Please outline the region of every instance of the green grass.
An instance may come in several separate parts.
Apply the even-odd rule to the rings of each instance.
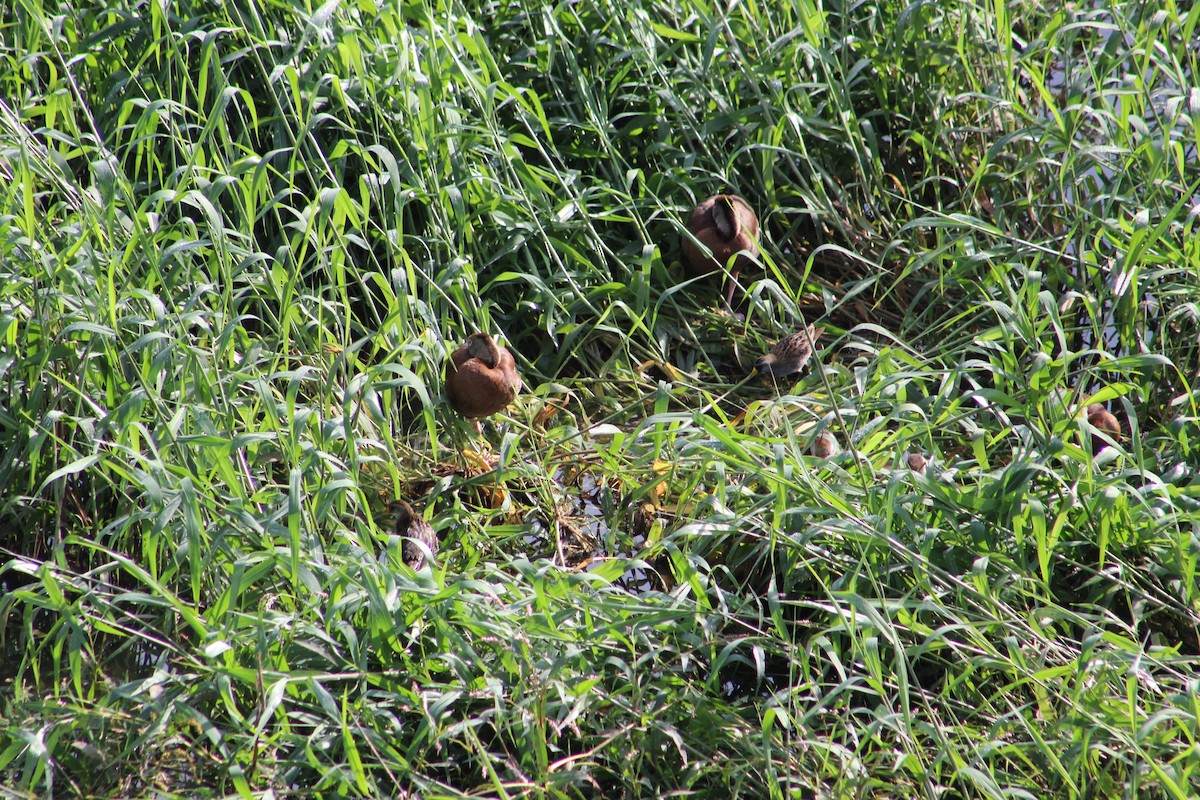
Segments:
[[[57,4],[19,0],[0,23],[0,782],[5,797],[363,797],[1194,798],[1200,785],[1200,408],[1200,133],[1198,9],[1181,4],[867,4],[654,2],[329,4],[163,3]],[[762,269],[744,275],[737,319],[719,311],[720,279],[691,279],[680,262],[681,222],[694,202],[722,190],[745,195],[763,222]],[[488,330],[513,347],[527,390],[478,435],[442,403],[443,363],[472,330]],[[817,368],[777,387],[746,377],[757,355],[805,320],[827,326]],[[443,540],[437,567],[415,573],[404,566],[383,511],[399,495],[424,508]],[[1097,439],[1078,412],[1094,399],[1122,419],[1121,441]],[[812,435],[827,427],[843,448],[827,461],[810,455]],[[906,468],[906,453],[932,456],[924,474]]]

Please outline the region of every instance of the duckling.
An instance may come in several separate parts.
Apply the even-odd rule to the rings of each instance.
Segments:
[[[812,355],[816,341],[824,331],[824,327],[810,325],[778,341],[766,355],[757,360],[754,366],[760,373],[769,374],[775,377],[783,377],[801,371]]]
[[[840,446],[835,436],[828,430],[822,430],[813,439],[810,446],[810,451],[813,456],[824,459],[831,458],[840,453]]]
[[[709,198],[696,205],[689,214],[686,225],[692,236],[685,236],[682,243],[684,257],[693,272],[701,275],[719,271],[727,265],[731,256],[744,251],[751,254],[758,253],[757,239],[759,227],[757,216],[746,201],[738,195],[720,194]],[[739,255],[731,269],[725,305],[731,303],[739,271],[748,261],[747,255]],[[711,253],[711,258],[700,245],[706,246]]]
[[[403,562],[415,570],[419,570],[425,565],[425,555],[416,542],[424,544],[433,555],[439,551],[439,540],[431,525],[406,502],[402,500],[395,500],[390,505],[390,510],[395,516],[395,534],[403,538],[401,554]]]
[[[1086,419],[1094,428],[1107,434],[1115,441],[1121,441],[1122,431],[1119,420],[1100,403],[1090,403],[1086,409]],[[1097,452],[1108,444],[1097,435],[1093,434],[1092,439],[1093,452]]]
[[[504,409],[518,394],[522,385],[512,354],[505,348],[498,345],[488,333],[472,333],[464,344],[454,351],[446,370],[445,389],[451,407],[469,419],[476,419],[494,414]]]

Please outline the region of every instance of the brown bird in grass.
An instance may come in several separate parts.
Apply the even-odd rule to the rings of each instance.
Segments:
[[[929,459],[926,455],[918,452],[910,452],[905,456],[906,463],[909,469],[920,474],[925,474]]]
[[[1090,403],[1086,409],[1087,420],[1094,428],[1107,434],[1115,441],[1121,441],[1122,431],[1119,420],[1100,403]],[[1097,452],[1108,444],[1101,438],[1093,433],[1092,440],[1093,451]]]
[[[425,565],[425,555],[416,542],[424,544],[433,555],[439,551],[439,540],[431,525],[406,502],[402,500],[395,500],[390,505],[390,510],[395,516],[395,533],[403,539],[401,553],[404,563],[415,570],[420,570]]]
[[[502,410],[516,397],[522,385],[512,354],[505,348],[498,345],[488,333],[472,333],[464,344],[454,351],[446,369],[445,390],[451,406],[468,419],[475,419],[492,415]]]
[[[822,459],[836,456],[840,451],[840,447],[836,438],[829,430],[823,430],[815,436],[810,446],[810,451],[812,455]]]
[[[683,253],[686,261],[694,273],[703,275],[719,271],[726,267],[731,257],[740,253],[756,254],[758,250],[757,242],[759,227],[757,216],[744,199],[736,195],[722,194],[706,199],[693,208],[688,217],[686,226],[691,235],[683,238]],[[738,256],[730,270],[729,285],[725,304],[730,305],[740,269],[749,263],[749,257],[743,254]],[[704,247],[711,251],[711,256],[705,252]]]
[[[755,367],[760,373],[769,374],[777,378],[800,372],[812,356],[816,341],[824,331],[824,327],[810,325],[778,341],[767,354],[756,361]]]

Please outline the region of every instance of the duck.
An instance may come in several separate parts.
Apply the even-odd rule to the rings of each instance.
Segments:
[[[403,562],[414,570],[420,570],[426,563],[425,553],[417,543],[424,544],[432,555],[439,551],[439,540],[431,525],[420,515],[416,513],[410,504],[403,500],[395,500],[390,505],[390,511],[395,515],[395,534],[403,539],[401,553]]]
[[[1119,420],[1100,403],[1091,403],[1086,408],[1086,419],[1096,429],[1106,434],[1115,441],[1121,441],[1122,431]],[[1097,452],[1108,444],[1099,435],[1093,434],[1092,439],[1093,452]]]
[[[493,415],[508,406],[520,391],[522,382],[513,357],[509,350],[497,344],[490,334],[479,332],[468,335],[466,342],[453,352],[446,371],[445,390],[451,406],[467,419],[477,419]]]
[[[825,330],[823,326],[809,325],[777,342],[767,354],[757,360],[754,366],[759,373],[767,374],[777,378],[800,372],[812,356],[816,342]]]
[[[695,275],[706,275],[724,269],[733,255],[741,253],[757,254],[758,248],[759,221],[755,213],[746,200],[735,194],[718,194],[697,204],[688,215],[686,226],[691,235],[683,238],[682,246],[685,260]],[[743,254],[737,257],[730,271],[726,304],[731,303],[740,268],[748,262],[748,257]]]
[[[825,459],[832,458],[840,453],[840,446],[835,436],[828,430],[821,430],[813,439],[810,446],[810,451],[812,455],[818,458]]]

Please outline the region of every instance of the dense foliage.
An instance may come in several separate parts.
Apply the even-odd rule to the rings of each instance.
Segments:
[[[1200,416],[1194,391],[1200,376],[1200,6],[1129,2],[1083,4],[636,0],[269,3],[16,0],[0,20],[0,771],[5,796],[418,797],[1190,798],[1200,785]],[[744,195],[762,220],[762,254],[726,311],[720,277],[694,278],[680,262],[681,223],[696,201],[725,190]],[[493,332],[515,351],[527,390],[478,432],[441,402],[446,356],[474,329]],[[813,370],[778,383],[746,376],[772,341],[818,319],[827,329]],[[442,538],[437,566],[409,570],[384,512],[395,496],[422,506]],[[1096,401],[1115,413],[1122,435],[1103,433],[1082,411]],[[828,429],[842,452],[817,458],[809,443]]]

